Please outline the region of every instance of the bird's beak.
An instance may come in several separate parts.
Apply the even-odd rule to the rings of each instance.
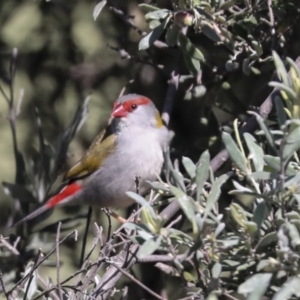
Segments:
[[[123,106],[122,104],[118,104],[117,106],[114,106],[111,116],[116,118],[120,118],[125,117],[127,116],[127,112]]]

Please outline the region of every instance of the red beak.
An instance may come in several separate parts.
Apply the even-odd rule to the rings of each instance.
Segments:
[[[117,117],[122,118],[120,117],[125,117],[127,116],[127,112],[123,106],[124,105],[120,104],[115,107],[114,108],[112,112],[111,116],[116,118]]]

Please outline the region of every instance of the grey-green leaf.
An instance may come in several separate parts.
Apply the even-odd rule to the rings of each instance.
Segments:
[[[95,7],[93,13],[93,17],[95,21],[99,15],[106,4],[108,2],[105,0],[103,0],[99,2]]]
[[[185,53],[185,55],[192,57],[192,58],[203,62],[204,61],[205,61],[204,55],[202,53],[190,40],[187,36],[181,33],[180,32],[178,39],[183,52]]]
[[[150,255],[158,249],[161,243],[162,238],[161,236],[157,237],[159,238],[149,239],[143,243],[142,247],[141,245],[137,254],[138,259],[139,258],[143,258],[148,256],[149,255]]]
[[[182,160],[183,165],[190,178],[193,179],[196,177],[196,167],[192,160],[191,159],[187,157],[183,157]]]
[[[280,290],[276,293],[272,299],[273,300],[286,300],[291,299],[291,298],[294,294],[296,297],[300,297],[300,278],[296,276],[292,276],[294,277],[290,277],[283,285]]]
[[[221,191],[221,186],[230,178],[231,174],[232,173],[227,173],[229,174],[224,174],[218,178],[216,180],[213,185],[210,193],[207,199],[205,211],[204,215],[204,219],[205,219],[214,206],[217,201],[218,201]]]
[[[196,170],[196,174],[197,194],[197,200],[199,203],[200,199],[200,196],[202,192],[202,190],[207,179],[209,173],[210,155],[208,150],[204,151],[206,152],[203,152],[199,160],[198,165]]]
[[[147,13],[145,16],[145,18],[147,21],[157,19],[155,20],[165,19],[168,15],[170,12],[169,10],[165,9],[158,9],[160,10],[155,10]]]
[[[185,63],[186,66],[189,72],[195,76],[197,76],[199,73],[201,69],[201,66],[199,60],[197,60],[188,55],[184,53],[183,55]]]
[[[259,203],[256,208],[253,215],[252,220],[254,222],[257,224],[258,230],[259,230],[265,219],[267,215],[267,207],[264,201],[263,201]]]
[[[155,212],[154,211],[153,207],[149,204],[147,200],[138,194],[130,191],[126,192],[126,193],[130,198],[134,200],[142,206],[149,210],[153,219],[157,218],[157,216]]]
[[[264,160],[263,156],[264,154],[262,148],[258,145],[256,140],[252,135],[248,133],[244,133],[244,137],[248,148],[250,152],[251,156],[255,171],[262,171],[264,167]]]
[[[155,28],[149,33],[140,40],[139,45],[139,50],[145,50],[149,48],[157,39],[159,39],[163,32],[165,28],[168,21],[169,20],[165,20],[163,23]]]
[[[204,34],[210,39],[215,42],[219,42],[223,40],[222,39],[221,37],[214,27],[208,22],[203,20],[202,22],[201,20],[201,29]]]
[[[222,137],[226,148],[232,161],[233,161],[238,168],[246,174],[248,174],[248,170],[246,164],[246,160],[245,158],[234,141],[229,133],[225,132],[223,132]]]
[[[246,295],[255,291],[258,289],[260,290],[260,294],[261,296],[264,294],[268,287],[270,281],[272,277],[272,273],[260,273],[254,275],[249,278],[238,287],[238,293]],[[261,298],[256,298],[259,299]]]

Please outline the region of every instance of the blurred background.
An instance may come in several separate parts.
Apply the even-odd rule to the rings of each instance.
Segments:
[[[9,94],[8,76],[11,53],[15,47],[18,51],[13,91],[15,106],[19,112],[16,123],[16,131],[19,150],[23,155],[28,173],[39,158],[39,129],[35,116],[38,109],[45,143],[54,149],[60,133],[71,123],[78,106],[89,96],[88,113],[87,119],[70,144],[66,160],[61,169],[61,173],[78,160],[101,129],[106,126],[114,100],[122,93],[139,93],[149,97],[162,109],[174,60],[170,49],[151,48],[146,51],[138,51],[138,45],[141,38],[141,31],[149,32],[149,28],[138,2],[151,3],[152,1],[113,0],[109,2],[116,10],[105,7],[97,19],[93,20],[93,12],[97,2],[89,0],[56,0],[50,1],[10,0],[0,2],[0,85],[5,93]],[[181,82],[172,114],[170,127],[174,132],[172,147],[172,157],[188,156],[196,162],[203,150],[209,148],[212,158],[221,148],[219,129],[237,117],[243,120],[248,109],[254,109],[264,101],[271,89],[267,85],[274,74],[274,64],[269,58],[274,48],[283,57],[289,56],[294,60],[299,54],[300,29],[293,25],[299,21],[299,13],[293,8],[300,4],[277,1],[276,14],[276,37],[272,36],[269,26],[259,18],[267,18],[268,9],[262,5],[253,14],[242,19],[237,16],[235,22],[228,23],[232,41],[258,41],[262,44],[263,55],[252,60],[253,64],[249,65],[249,52],[247,47],[229,49],[204,34],[189,29],[188,35],[193,43],[202,51],[206,60],[202,71],[202,83],[206,89],[206,95],[186,97],[191,82]],[[11,128],[8,119],[8,106],[6,100],[0,92],[0,181],[15,183],[16,170]],[[61,248],[61,259],[64,264],[61,273],[62,280],[78,269],[81,243],[70,242]],[[13,200],[0,189],[0,226],[4,227],[15,208]],[[30,236],[27,249],[36,249],[41,245],[46,252],[53,248],[54,234],[48,233]],[[85,213],[87,208],[77,208],[56,210],[47,223],[80,213]],[[159,290],[160,275],[146,268],[145,273],[153,275],[143,280]],[[172,9],[172,4],[179,1],[155,0],[157,7]],[[96,210],[96,220],[107,229],[107,217]],[[184,76],[190,74],[182,60],[178,62],[179,73]],[[56,269],[44,266],[42,271],[53,279],[56,275]],[[117,12],[122,11],[139,29],[129,26]],[[166,285],[174,299],[178,298],[172,287]],[[80,239],[84,228],[82,221],[78,227]],[[90,245],[94,237],[93,228],[87,244]],[[232,13],[225,10],[224,14],[230,20]],[[216,6],[218,1],[206,1]],[[240,9],[244,9],[244,4],[239,3]],[[184,296],[185,292],[183,287],[180,291]],[[244,65],[248,58],[246,71]],[[115,223],[113,229],[119,225]]]

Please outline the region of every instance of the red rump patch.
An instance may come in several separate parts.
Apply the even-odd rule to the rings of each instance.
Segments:
[[[75,194],[80,190],[81,190],[81,186],[76,183],[73,183],[63,188],[60,193],[52,197],[46,204],[47,208],[51,208],[55,206],[63,200],[70,196],[71,196]]]

